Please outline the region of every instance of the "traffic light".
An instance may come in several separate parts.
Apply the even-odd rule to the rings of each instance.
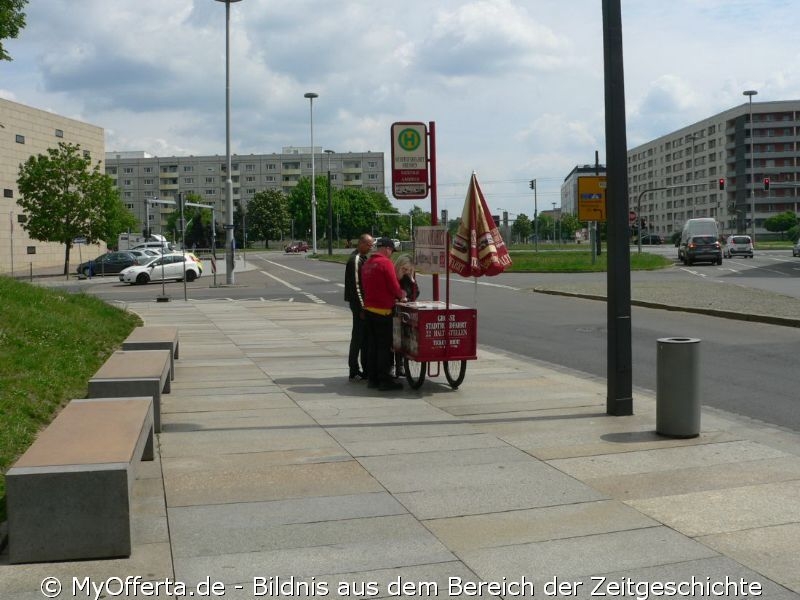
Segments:
[[[530,180],[530,189],[535,189],[536,185],[536,180]]]
[[[720,191],[724,191],[725,187],[725,180],[724,178],[720,178],[718,181],[719,189]]]
[[[769,191],[770,187],[770,179],[768,178],[764,178],[763,181],[764,190],[767,191]]]

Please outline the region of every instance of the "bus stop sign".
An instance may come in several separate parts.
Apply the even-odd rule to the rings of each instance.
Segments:
[[[429,175],[427,145],[427,130],[425,124],[420,122],[396,122],[391,125],[392,151],[392,192],[394,197],[399,200],[427,198],[429,189]]]

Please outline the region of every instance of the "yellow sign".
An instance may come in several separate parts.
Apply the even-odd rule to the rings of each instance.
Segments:
[[[580,221],[591,221],[606,222],[606,176],[585,176],[578,178],[578,217]]]

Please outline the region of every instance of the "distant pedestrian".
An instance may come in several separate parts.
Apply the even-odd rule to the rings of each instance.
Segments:
[[[395,270],[398,281],[405,294],[407,301],[412,302],[417,300],[419,296],[419,288],[415,276],[415,268],[411,257],[407,254],[402,254],[397,259],[395,263]],[[399,352],[395,352],[394,357],[395,361],[395,378],[403,377],[405,374],[403,364],[403,354]]]
[[[364,266],[362,272],[365,311],[367,326],[367,372],[369,380],[369,387],[385,391],[402,389],[402,383],[393,381],[391,371],[393,359],[392,346],[393,321],[392,316],[396,300],[406,301],[406,297],[399,284],[391,258],[395,245],[389,237],[381,237],[376,240],[374,251]]]
[[[352,315],[352,325],[348,359],[349,371],[349,379],[353,381],[366,379],[367,346],[366,341],[366,317],[364,313],[364,300],[362,278],[362,270],[374,241],[370,234],[362,234],[359,239],[356,250],[354,250],[347,262],[345,270],[345,289],[344,298],[349,304]]]

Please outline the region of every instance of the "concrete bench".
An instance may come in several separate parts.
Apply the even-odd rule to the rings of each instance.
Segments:
[[[122,344],[122,350],[126,351],[143,350],[166,349],[171,351],[171,377],[174,381],[175,374],[174,369],[174,360],[179,359],[179,347],[178,328],[174,326],[144,326],[135,328]]]
[[[11,563],[46,562],[131,556],[131,494],[135,463],[139,460],[154,460],[153,401],[151,397],[72,400],[40,434],[30,447],[6,473],[6,494],[8,519],[9,559]]]
[[[171,374],[171,360],[172,352],[168,350],[140,350],[136,351],[115,351],[88,382],[88,398],[118,398],[138,396],[152,396],[154,405],[154,426],[156,434],[161,431],[161,394],[170,392]]]

